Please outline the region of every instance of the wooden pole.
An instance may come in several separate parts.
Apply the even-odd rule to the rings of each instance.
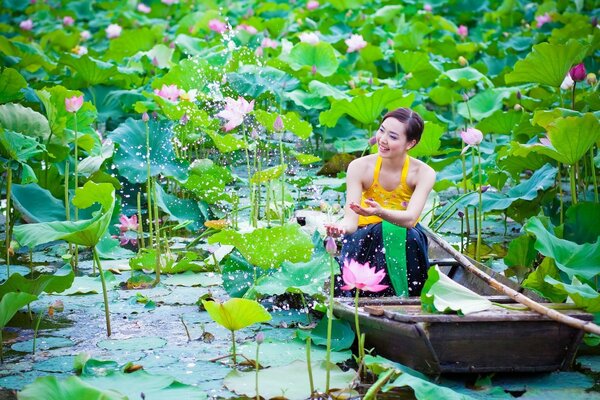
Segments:
[[[597,325],[590,321],[584,321],[561,313],[555,310],[549,308],[535,301],[494,279],[471,263],[465,256],[456,250],[448,243],[431,231],[427,230],[428,236],[432,238],[439,246],[445,250],[457,261],[465,268],[481,279],[498,292],[508,296],[514,300],[524,305],[534,311],[556,321],[578,329],[582,329],[586,332],[600,335],[600,326]]]

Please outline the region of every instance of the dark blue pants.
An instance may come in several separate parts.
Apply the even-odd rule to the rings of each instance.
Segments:
[[[360,296],[391,296],[396,295],[391,283],[387,269],[382,234],[382,223],[377,223],[361,227],[355,232],[344,237],[342,241],[342,247],[340,257],[342,267],[345,259],[353,259],[361,263],[369,262],[371,268],[376,266],[376,270],[385,269],[387,274],[381,283],[389,286],[386,290],[377,293],[363,292]],[[407,281],[410,296],[416,296],[420,294],[427,276],[429,267],[427,238],[419,223],[413,228],[407,228],[406,243],[398,243],[398,246],[406,246],[407,268]],[[338,295],[353,295],[353,291],[342,293],[341,289],[336,289]],[[343,285],[340,275],[336,287],[338,288]]]

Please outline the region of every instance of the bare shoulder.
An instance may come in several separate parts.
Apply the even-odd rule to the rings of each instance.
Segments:
[[[411,171],[412,180],[416,186],[417,182],[428,182],[435,183],[436,173],[434,169],[422,161],[418,159],[411,157]]]
[[[368,187],[372,183],[373,175],[377,158],[376,154],[361,157],[354,160],[349,164],[347,171],[347,177],[353,179],[360,181],[363,187]]]

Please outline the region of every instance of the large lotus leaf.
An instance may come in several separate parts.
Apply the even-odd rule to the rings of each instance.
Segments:
[[[312,44],[300,42],[291,49],[288,60],[290,65],[294,70],[298,70],[304,67],[315,68],[318,73],[324,76],[329,76],[335,73],[338,67],[339,63],[336,56],[334,48],[328,43],[322,41],[316,44]]]
[[[299,80],[280,70],[272,67],[262,67],[254,65],[243,65],[234,73],[228,73],[227,80],[230,86],[239,93],[254,98],[258,97],[264,93],[271,93],[275,95],[279,98],[282,98],[284,94],[297,88],[300,84]]]
[[[538,83],[556,87],[560,86],[569,70],[575,64],[581,61],[587,52],[588,46],[582,44],[576,40],[571,40],[565,44],[551,44],[547,42],[541,43],[534,46],[532,52],[524,59],[517,62],[514,67],[514,70],[505,76],[505,80],[507,84],[521,83]]]
[[[14,56],[20,58],[16,66],[28,72],[37,72],[40,68],[44,68],[47,71],[51,71],[55,69],[56,63],[50,59],[50,57],[46,55],[39,44],[33,41],[29,44],[9,39],[4,36],[0,36],[0,49],[6,56]]]
[[[339,319],[332,319],[331,344],[331,349],[334,351],[339,351],[349,349],[354,341],[356,335],[348,321]],[[322,346],[327,346],[327,338],[328,320],[327,316],[324,316],[313,330],[308,331],[297,329],[296,334],[300,340],[305,341],[307,337],[311,338],[312,343]],[[311,354],[311,359],[314,359]]]
[[[447,87],[441,86],[436,86],[429,91],[429,97],[434,103],[438,105],[443,106],[449,105],[453,103],[457,103],[462,100],[461,95],[455,90]]]
[[[157,184],[156,186],[157,204],[163,211],[169,215],[171,220],[177,221],[182,223],[186,221],[191,221],[193,222],[185,227],[192,230],[197,230],[202,227],[207,218],[207,208],[204,204],[202,211],[197,202],[189,199],[182,199],[176,196],[166,193],[162,187]]]
[[[73,199],[73,205],[82,209],[88,208],[95,203],[99,203],[103,209],[91,219],[76,221],[61,221],[21,225],[14,227],[14,238],[23,246],[33,247],[56,240],[63,240],[83,246],[95,246],[108,229],[115,204],[115,190],[111,184],[103,183],[97,184],[89,180],[83,187],[76,189],[76,193]]]
[[[283,262],[280,269],[276,270],[273,274],[260,278],[254,288],[258,293],[266,295],[280,295],[286,292],[297,293],[303,293],[309,295],[315,295],[323,292],[324,282],[330,275],[329,263],[334,261],[330,261],[331,257],[326,253],[322,253],[309,261],[297,263]],[[339,268],[335,265],[335,271],[339,273]]]
[[[65,55],[60,59],[61,63],[67,65],[77,72],[76,77],[82,79],[86,84],[86,86],[92,86],[109,82],[112,78],[118,74],[118,71],[116,66],[110,63],[92,58],[88,55],[79,56],[69,55]]]
[[[317,80],[313,80],[309,82],[308,87],[310,92],[321,97],[331,97],[337,100],[346,99],[344,100],[349,100],[352,98],[343,91],[338,88],[322,82]]]
[[[549,110],[543,109],[535,110],[531,123],[534,125],[538,125],[542,127],[546,130],[553,124],[558,120],[563,117],[569,117],[576,116],[583,117],[585,113],[565,108],[558,107]],[[597,112],[592,113],[595,117],[600,117],[600,111],[595,111]]]
[[[458,113],[466,119],[472,119],[479,121],[491,115],[498,110],[502,109],[503,105],[503,100],[511,95],[512,90],[504,88],[491,88],[479,93],[469,100],[468,108],[465,102],[460,103],[457,108]]]
[[[558,119],[555,123],[548,126],[548,136],[553,147],[560,155],[560,161],[567,164],[572,165],[581,159],[596,142],[600,141],[600,123],[597,117],[590,113],[586,113],[583,117],[568,117]]]
[[[237,297],[254,298],[256,293],[253,287],[255,276],[257,280],[271,271],[269,271],[252,265],[237,252],[233,250],[223,261],[221,267],[222,267],[223,287],[230,297]]]
[[[64,133],[66,128],[68,113],[65,107],[65,98],[68,98],[82,94],[78,91],[69,90],[62,86],[57,85],[52,87],[36,90],[36,94],[44,106],[52,134],[52,142],[66,144],[68,141]]]
[[[223,153],[226,153],[242,149],[247,147],[246,142],[242,140],[231,134],[221,135],[211,130],[206,130],[206,133],[211,139],[219,151]]]
[[[405,72],[413,74],[411,78],[407,80],[406,87],[410,89],[418,89],[428,87],[433,84],[440,74],[440,72],[436,67],[432,65],[429,59],[429,54],[424,52],[412,51],[406,50],[402,52],[399,51],[395,52],[395,58]]]
[[[109,120],[114,120],[119,121],[126,115],[126,111],[132,109],[134,104],[138,101],[142,101],[146,99],[142,94],[134,90],[123,90],[113,86],[105,86],[99,85],[83,90],[87,99],[94,98],[94,104],[97,109],[97,116],[99,120],[105,122]]]
[[[421,296],[421,301],[423,309],[429,312],[457,312],[464,315],[489,309],[493,306],[489,300],[478,294],[457,283],[441,272],[437,266],[432,266],[428,272],[428,278],[424,286]]]
[[[576,306],[581,308],[590,313],[596,313],[600,312],[600,293],[589,285],[578,281],[575,277],[572,284],[567,284],[549,276],[544,277],[545,282],[555,287],[556,289],[561,290],[571,299]]]
[[[145,51],[150,49],[153,47],[155,40],[154,35],[151,29],[147,27],[140,27],[130,30],[123,30],[119,37],[109,40],[109,48],[105,55],[105,59],[109,59],[119,61],[126,57],[131,56],[140,51]]]
[[[0,298],[11,292],[20,292],[29,293],[37,296],[43,292],[50,293],[61,292],[67,289],[72,285],[74,278],[74,274],[70,265],[65,265],[52,275],[43,274],[33,279],[28,279],[20,274],[16,273],[11,274],[7,280],[0,285]]]
[[[505,134],[511,134],[522,120],[523,114],[524,113],[513,110],[508,111],[498,110],[491,115],[481,120],[475,127],[484,133]]]
[[[524,276],[527,273],[533,264],[537,257],[537,252],[534,247],[535,240],[532,236],[524,235],[516,238],[511,241],[508,247],[508,252],[504,259],[504,263],[508,266],[513,268],[520,281]]]
[[[289,100],[296,104],[296,105],[305,109],[306,110],[319,110],[327,108],[330,106],[330,102],[324,97],[318,94],[312,93],[308,93],[300,89],[298,89],[293,91],[284,93],[284,99]]]
[[[23,98],[24,94],[20,90],[27,87],[27,82],[18,71],[12,68],[5,68],[0,75],[0,104],[6,103],[19,100]]]
[[[282,341],[269,339],[268,336],[269,331],[266,331],[267,340],[260,346],[259,364],[270,367],[282,367],[294,361],[302,361],[306,362],[306,340],[292,340],[286,339]],[[311,361],[315,363],[325,361],[327,352],[325,347],[312,345],[311,350]],[[238,347],[239,353],[244,355],[250,359],[256,358],[256,342],[247,342]],[[349,360],[352,356],[351,351],[335,351],[331,352],[330,363],[335,364]],[[354,333],[350,327],[346,326],[348,335],[353,339]],[[325,323],[325,332],[326,330],[326,321]]]
[[[257,172],[251,177],[250,182],[256,184],[272,181],[282,176],[288,166],[284,164],[262,170]]]
[[[3,296],[0,302],[0,330],[3,329],[16,313],[20,309],[26,305],[37,299],[37,296],[32,294],[20,292],[10,292]]]
[[[188,90],[195,89],[202,91],[206,85],[212,81],[219,81],[221,74],[218,68],[214,68],[207,60],[201,57],[183,58],[178,64],[171,67],[168,73],[161,77],[153,81],[152,86],[155,89],[159,89],[164,85],[170,85],[175,84],[179,89]]]
[[[321,113],[319,117],[320,123],[328,127],[334,127],[341,116],[346,114],[355,119],[366,126],[377,123],[384,109],[391,110],[400,107],[410,107],[413,102],[415,97],[414,93],[410,93],[403,96],[403,91],[399,89],[392,89],[387,86],[369,94],[355,96],[352,100],[341,100],[333,103],[331,109]]]
[[[308,261],[312,251],[313,245],[309,237],[301,230],[299,225],[294,223],[270,228],[260,228],[248,233],[243,234],[233,230],[223,230],[209,237],[208,242],[212,244],[219,242],[222,244],[233,245],[249,262],[262,268],[268,268],[279,267],[283,261],[295,262]]]
[[[578,276],[586,280],[590,280],[600,272],[600,237],[593,243],[585,243],[580,245],[576,243],[556,237],[546,229],[539,218],[535,217],[529,220],[524,226],[526,231],[535,235],[536,239],[535,248],[543,255],[554,259],[557,267],[571,277]]]
[[[402,373],[394,381],[386,383],[381,390],[384,392],[388,391],[394,388],[410,387],[413,391],[416,399],[433,399],[456,400],[474,400],[474,398],[465,394],[458,393],[450,388],[438,385],[429,381],[407,373]]]
[[[162,69],[171,67],[171,62],[175,49],[169,47],[164,44],[157,44],[147,51],[138,53],[138,57],[144,56],[156,64],[157,67]]]
[[[572,205],[567,209],[564,230],[564,237],[562,238],[581,244],[585,242],[592,243],[600,236],[600,224],[597,222],[600,221],[600,204],[596,203],[586,202]]]
[[[562,302],[568,297],[565,291],[554,286],[546,282],[546,277],[551,277],[556,279],[560,279],[560,272],[556,267],[552,258],[545,257],[541,264],[532,272],[527,277],[522,283],[522,286],[526,288],[534,291],[545,298],[558,303]]]
[[[120,245],[120,241],[118,239],[114,238],[107,232],[99,241],[95,248],[98,255],[100,259],[104,259],[119,260],[131,258],[135,253],[130,250],[124,248]]]
[[[433,156],[432,155],[438,154],[441,143],[440,137],[447,131],[444,127],[428,121],[425,124],[422,136],[418,144],[408,152],[413,157]]]
[[[494,192],[488,191],[482,194],[482,204],[484,212],[507,209],[513,203],[518,200],[525,200],[530,201],[536,198],[539,190],[546,190],[554,185],[557,168],[546,163],[542,168],[538,169],[528,180],[520,183],[509,190],[506,194],[498,192]],[[459,208],[469,206],[478,206],[478,196],[476,191],[471,194],[466,196],[457,202],[456,206]]]
[[[112,157],[114,149],[114,143],[110,140],[105,140],[101,146],[100,153],[97,155],[91,155],[83,159],[79,163],[78,168],[78,172],[82,175],[88,177],[98,171],[99,171],[104,161]]]
[[[259,395],[264,398],[277,398],[284,394],[286,399],[293,400],[303,400],[310,397],[310,386],[307,366],[305,361],[295,361],[286,366],[267,368],[258,371],[258,394],[256,390],[255,381],[256,376],[254,371],[250,372],[242,372],[235,370],[229,373],[224,381],[224,385],[230,390],[238,394],[253,398]],[[330,365],[330,388],[344,389],[350,386],[356,374],[354,370],[343,371],[336,365]],[[313,377],[314,389],[320,392],[324,392],[325,388],[326,367],[324,362],[318,362],[311,365]]]
[[[0,105],[0,127],[2,127],[6,130],[17,132],[27,136],[36,137],[46,141],[51,133],[48,121],[43,115],[27,107],[25,107],[19,104],[10,103],[8,104]]]
[[[202,200],[210,204],[213,204],[221,200],[228,199],[229,197],[225,190],[226,185],[231,182],[233,178],[230,170],[226,168],[217,165],[210,159],[195,160],[190,168],[188,181],[184,184],[185,188],[191,191]]]
[[[269,131],[274,133],[274,123],[277,117],[280,116],[283,123],[284,130],[291,132],[302,139],[307,139],[312,133],[312,127],[310,123],[302,119],[297,113],[293,112],[285,113],[286,114],[271,113],[261,110],[255,110],[254,114],[259,123]]]
[[[485,86],[490,87],[494,87],[493,83],[483,74],[477,70],[471,67],[464,67],[464,68],[448,70],[443,74],[455,82],[466,88],[469,88],[480,82],[485,84]]]
[[[116,392],[98,389],[83,381],[78,376],[72,376],[66,379],[62,380],[55,376],[47,376],[39,378],[34,382],[26,386],[19,393],[19,399],[24,400],[36,400],[40,399],[53,400],[77,400],[81,399],[92,400],[127,400],[126,396]]]
[[[113,131],[109,136],[114,142],[119,144],[119,148],[112,159],[119,170],[120,174],[133,183],[142,183],[147,181],[146,150],[146,125],[143,121],[130,118]],[[174,178],[184,183],[187,179],[187,163],[176,158],[171,140],[172,136],[171,123],[152,120],[148,122],[150,153],[150,172],[151,176],[161,175]]]
[[[265,322],[270,320],[271,316],[264,307],[254,300],[243,299],[239,298],[232,298],[223,303],[214,301],[202,301],[205,308],[213,320],[230,331],[236,331],[256,323]]]
[[[0,153],[4,158],[22,163],[43,152],[43,146],[40,146],[37,140],[17,132],[6,130],[0,126]]]

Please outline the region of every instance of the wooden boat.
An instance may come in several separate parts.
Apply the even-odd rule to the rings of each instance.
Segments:
[[[359,317],[361,330],[366,336],[365,349],[374,348],[374,353],[428,374],[435,375],[443,373],[535,372],[569,369],[584,331],[563,324],[530,310],[506,296],[500,296],[482,280],[452,258],[439,244],[443,239],[428,231],[431,263],[439,266],[440,270],[455,281],[496,303],[505,303],[519,310],[514,310],[496,306],[491,309],[463,316],[447,314],[433,314],[422,311],[419,298],[362,298],[359,303]],[[516,283],[481,264],[469,259],[473,264],[495,279],[538,302],[545,301],[534,293],[523,289]],[[337,298],[334,307],[334,315],[349,322],[354,328],[354,298]],[[560,309],[563,305],[557,311],[588,322],[594,318],[591,314],[575,309]],[[548,302],[544,305],[552,307]]]

